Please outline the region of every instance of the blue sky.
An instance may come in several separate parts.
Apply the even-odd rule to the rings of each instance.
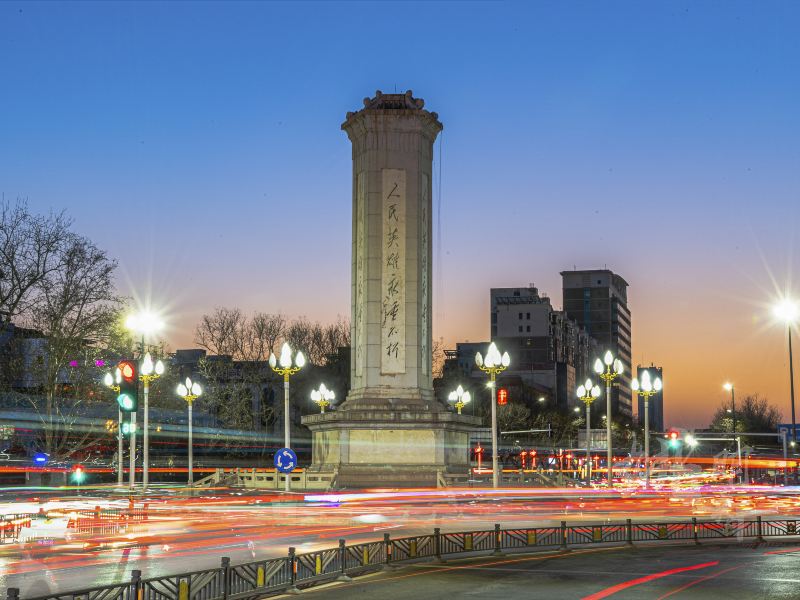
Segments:
[[[289,313],[327,322],[349,313],[350,147],[340,122],[375,91],[413,90],[446,126],[436,148],[436,171],[441,173],[441,196],[435,191],[436,232],[434,334],[450,342],[488,337],[488,287],[536,284],[560,305],[560,269],[610,267],[629,280],[636,360],[664,364],[667,388],[687,419],[699,419],[697,404],[720,401],[719,380],[738,377],[737,390],[761,391],[785,407],[788,379],[780,331],[766,326],[764,303],[788,285],[799,261],[796,239],[800,220],[800,35],[800,5],[792,2],[475,2],[17,3],[0,3],[0,190],[8,200],[23,196],[36,211],[68,209],[78,228],[120,261],[120,290],[169,309],[172,347],[191,344],[193,324],[216,305]]]

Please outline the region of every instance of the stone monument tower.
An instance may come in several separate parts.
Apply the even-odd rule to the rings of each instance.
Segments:
[[[374,98],[364,100],[364,109],[348,114],[342,127],[352,143],[353,173],[352,280],[351,319],[351,392],[337,411],[305,417],[303,421],[313,432],[313,470],[338,470],[338,486],[389,485],[436,485],[437,472],[468,471],[468,431],[477,425],[477,418],[453,414],[433,397],[431,359],[431,188],[433,144],[442,127],[437,114],[423,109],[424,103],[409,91],[404,94],[382,94],[379,90]]]

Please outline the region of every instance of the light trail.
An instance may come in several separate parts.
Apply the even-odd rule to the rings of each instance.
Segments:
[[[91,496],[49,496],[17,490],[6,502],[0,498],[0,513],[37,513],[41,507],[50,518],[51,533],[60,522],[61,533],[46,541],[35,539],[39,519],[30,530],[31,542],[0,545],[0,585],[20,587],[27,595],[99,585],[127,578],[131,569],[140,569],[144,576],[158,576],[218,566],[223,554],[235,562],[284,556],[289,545],[303,552],[336,546],[339,538],[355,543],[380,539],[386,531],[394,537],[427,534],[436,526],[443,531],[490,530],[496,522],[506,527],[556,526],[562,521],[593,524],[630,519],[653,522],[684,517],[725,518],[741,515],[796,515],[800,510],[800,496],[794,487],[703,485],[692,488],[663,486],[653,490],[632,489],[550,488],[371,490],[317,494],[284,494],[237,490],[211,490],[198,497],[180,497],[175,490],[158,489],[146,500],[147,512],[140,520],[91,518],[94,507],[113,509],[123,516],[129,505],[127,497]],[[136,500],[136,511],[143,511],[144,501]],[[88,516],[76,518],[84,510]]]

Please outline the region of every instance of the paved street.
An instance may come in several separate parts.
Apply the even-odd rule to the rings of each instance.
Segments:
[[[774,544],[705,545],[699,546],[676,546],[668,548],[639,548],[631,550],[603,549],[580,550],[564,554],[513,555],[469,560],[453,560],[443,564],[422,564],[356,579],[351,583],[335,583],[304,592],[302,596],[309,599],[344,600],[363,598],[437,600],[445,598],[479,598],[483,600],[508,600],[528,598],[599,600],[606,597],[622,600],[645,599],[797,599],[800,595],[800,547]]]

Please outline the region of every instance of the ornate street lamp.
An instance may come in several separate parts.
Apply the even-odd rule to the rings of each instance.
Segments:
[[[606,413],[607,445],[607,464],[608,486],[613,488],[613,454],[612,431],[612,425],[611,386],[616,377],[622,374],[624,369],[622,362],[618,359],[615,359],[611,352],[607,351],[604,356],[602,362],[599,358],[595,361],[594,368],[595,371],[606,384],[606,397],[607,409]]]
[[[491,407],[492,449],[493,487],[497,488],[499,484],[498,441],[496,403],[496,376],[510,366],[510,360],[509,354],[505,352],[501,355],[494,342],[492,342],[487,351],[485,358],[478,352],[475,359],[478,368],[488,374],[490,379],[489,386],[491,389]]]
[[[145,337],[154,335],[163,329],[164,323],[156,314],[146,311],[135,314],[129,315],[125,322],[125,326],[130,332],[140,335],[141,351],[140,378],[143,382],[144,397],[143,410],[143,491],[147,489],[149,475],[149,382],[163,374],[164,367],[160,360],[154,365],[149,354],[145,352]],[[134,411],[131,415],[131,425],[130,480],[132,489],[135,482],[135,473],[136,415]],[[147,366],[149,373],[144,373]],[[160,372],[155,371],[160,368]]]
[[[269,359],[269,363],[273,371],[283,376],[284,382],[284,436],[285,448],[290,448],[290,406],[289,402],[290,386],[290,376],[295,374],[307,363],[303,354],[300,350],[293,356],[292,351],[288,343],[284,342],[281,349],[280,357],[276,358],[275,354],[271,353]],[[290,477],[288,473],[285,476],[285,492],[290,491]]]
[[[150,352],[146,352],[140,368],[140,378],[143,383],[144,399],[143,464],[143,470],[142,483],[143,491],[146,491],[149,481],[149,393],[150,383],[162,375],[165,371],[165,367],[162,361],[158,359],[154,364]]]
[[[649,403],[650,397],[662,390],[662,381],[658,376],[653,381],[648,370],[642,371],[641,380],[634,378],[631,385],[634,392],[644,398],[644,458],[645,460],[646,488],[650,488],[650,474],[651,476],[649,445],[650,438],[649,431]]]
[[[202,392],[201,386],[187,377],[184,383],[177,384],[177,395],[181,397],[187,402],[188,410],[188,484],[190,488],[193,484],[193,429],[192,425],[193,419],[193,412],[192,408],[194,400],[201,396]]]
[[[587,378],[586,382],[577,388],[577,397],[586,404],[586,467],[587,485],[591,485],[591,432],[590,423],[591,405],[601,394],[600,386],[593,384],[592,380]],[[579,412],[579,408],[576,406],[576,412]]]
[[[311,394],[311,398],[320,408],[323,415],[325,412],[325,408],[330,405],[335,398],[335,393],[327,388],[323,382],[317,390],[312,390]]]
[[[460,415],[463,407],[471,401],[471,395],[469,391],[464,391],[463,387],[460,384],[455,391],[449,392],[448,401],[454,403],[455,408],[457,409],[457,413]]]

